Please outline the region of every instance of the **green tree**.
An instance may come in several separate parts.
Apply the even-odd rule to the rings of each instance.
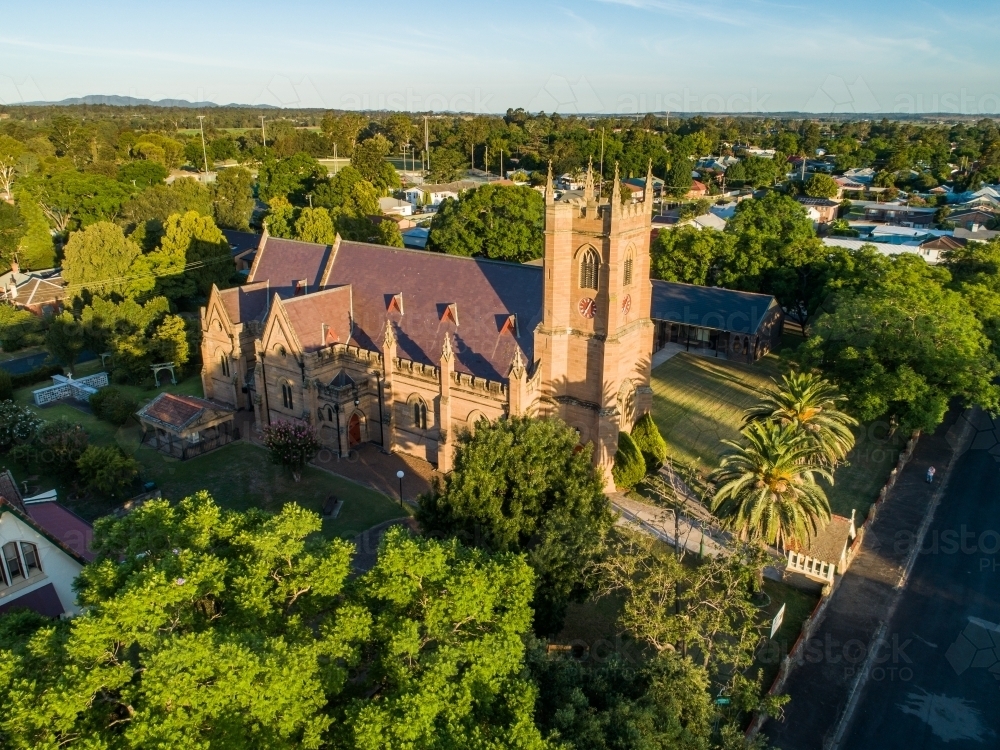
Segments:
[[[64,233],[70,230],[85,227],[98,222],[114,221],[123,215],[123,208],[135,189],[130,185],[126,186],[116,179],[101,174],[77,172],[73,170],[59,171],[29,187],[57,232]]]
[[[122,209],[122,214],[127,230],[140,230],[147,239],[144,249],[150,249],[158,243],[163,231],[162,227],[170,216],[176,214],[184,214],[193,211],[205,216],[212,216],[211,194],[204,185],[192,178],[181,178],[168,185],[156,184],[133,197]]]
[[[844,460],[854,445],[855,438],[851,429],[858,426],[858,421],[841,410],[842,405],[847,399],[828,381],[813,373],[792,371],[783,375],[781,383],[765,391],[760,403],[746,411],[745,422],[770,421],[783,425],[792,425],[796,431],[808,437],[816,448],[818,457],[822,463],[833,466]]]
[[[377,233],[375,241],[379,244],[394,247],[404,247],[404,242],[402,234],[397,223],[393,220],[384,220],[377,223],[375,228]]]
[[[0,133],[0,201],[10,202],[13,198],[13,187],[20,174],[21,158],[25,151],[24,144],[8,135]]]
[[[249,230],[249,224],[255,204],[252,188],[253,180],[251,172],[243,167],[231,167],[220,171],[212,188],[213,210],[216,223],[221,227],[243,231]]]
[[[378,195],[371,183],[367,182],[360,172],[352,166],[345,166],[331,178],[317,185],[313,198],[313,206],[326,208],[335,216],[345,215],[355,217],[379,214]]]
[[[316,434],[308,425],[284,421],[280,421],[264,427],[264,445],[270,450],[272,459],[276,463],[290,468],[294,471],[301,471],[304,465],[318,453],[322,446]]]
[[[12,262],[17,254],[22,239],[26,230],[25,223],[19,211],[14,205],[0,201],[0,266],[5,270],[10,268]]]
[[[833,198],[839,193],[839,187],[833,178],[828,175],[821,173],[816,173],[809,178],[804,187],[804,191],[805,195],[818,198]]]
[[[13,448],[12,457],[24,466],[29,466],[41,473],[71,478],[76,474],[77,468],[76,463],[88,446],[88,435],[81,425],[71,422],[63,416],[42,424],[30,442],[19,444]]]
[[[136,243],[126,237],[119,226],[110,222],[99,222],[72,234],[64,249],[63,267],[62,275],[68,286],[69,295],[75,297],[84,295],[130,297],[150,291],[154,288],[155,282],[142,259],[142,251]]]
[[[140,189],[144,189],[158,184],[162,184],[168,175],[168,170],[161,164],[151,161],[139,160],[127,162],[118,168],[118,181],[128,185],[133,185]]]
[[[354,148],[351,158],[351,166],[357,170],[361,177],[374,186],[379,195],[383,195],[389,190],[400,186],[399,178],[391,164],[385,160],[391,150],[391,145],[385,137],[379,134],[363,141]]]
[[[138,401],[121,389],[114,386],[108,386],[100,389],[90,396],[89,403],[94,414],[100,419],[116,426],[122,426],[128,422],[139,408]]]
[[[478,256],[515,262],[523,262],[541,257],[543,248],[544,199],[538,192],[526,187],[487,184],[462,194],[458,200],[448,199],[443,202],[431,223],[428,247],[433,250],[455,255]]]
[[[300,211],[294,225],[295,237],[300,241],[331,245],[336,241],[336,231],[329,213],[325,208],[318,207],[316,208],[305,208]]]
[[[17,251],[19,261],[23,269],[37,270],[51,268],[56,265],[56,251],[49,223],[37,200],[26,191],[19,191],[17,207],[23,221],[25,232],[19,241]]]
[[[76,361],[84,346],[81,324],[76,320],[70,312],[65,311],[53,317],[46,332],[45,343],[46,348],[56,362],[64,367],[72,375]]]
[[[665,189],[672,195],[676,197],[682,197],[687,194],[693,184],[693,180],[691,163],[685,154],[676,154],[673,159],[672,165],[666,176],[666,185]]]
[[[641,482],[646,476],[646,463],[642,453],[629,433],[620,432],[612,472],[615,484],[618,488],[630,489]]]
[[[0,402],[4,401],[11,400],[13,396],[13,381],[10,373],[0,368]]]
[[[26,310],[19,309],[4,303],[0,308],[0,342],[5,352],[13,352],[28,346],[44,344],[44,320]]]
[[[711,502],[711,508],[728,528],[732,529],[740,538],[763,542],[785,548],[794,545],[808,546],[809,539],[830,520],[830,507],[824,491],[817,481],[819,477],[833,484],[832,474],[817,459],[816,450],[812,440],[791,424],[751,421],[742,431],[742,442],[723,440],[729,449],[710,478],[719,486]]]
[[[157,276],[157,288],[159,293],[171,299],[190,297],[198,294],[207,296],[213,284],[223,286],[234,271],[229,244],[210,216],[191,211],[184,214],[174,214],[167,219],[159,249],[147,255],[146,259]]]
[[[260,166],[258,174],[258,192],[261,199],[268,202],[277,197],[287,198],[291,203],[302,206],[306,203],[306,195],[312,193],[317,185],[326,178],[327,170],[313,157],[301,152],[287,158],[279,160],[267,158]]]
[[[665,460],[667,455],[667,445],[660,432],[650,412],[646,412],[634,425],[631,434],[632,439],[642,454],[646,464],[647,474],[658,470]]]
[[[299,210],[288,201],[278,196],[271,201],[265,221],[269,234],[276,237],[291,239],[295,238],[294,224]]]
[[[476,432],[459,437],[454,470],[445,477],[443,485],[421,498],[417,517],[426,533],[452,535],[486,550],[500,552],[524,552],[536,575],[535,630],[544,633],[557,632],[561,627],[568,601],[585,593],[583,570],[600,554],[612,519],[601,481],[590,460],[590,450],[579,450],[577,434],[559,421],[515,417],[477,426]]]
[[[725,266],[731,257],[735,240],[733,235],[710,229],[697,229],[691,225],[668,230],[660,230],[651,246],[651,276],[658,279],[700,285],[712,285],[719,269]]]
[[[150,376],[149,366],[155,362],[173,361],[173,355],[183,355],[186,359],[187,346],[182,325],[172,322],[164,333],[170,332],[171,336],[156,338],[157,328],[167,317],[171,303],[164,297],[152,297],[141,304],[133,299],[126,299],[119,302],[95,297],[81,312],[85,340],[92,351],[111,352],[114,377],[141,383]]]
[[[80,455],[76,465],[82,479],[89,488],[118,499],[127,492],[133,481],[138,476],[140,467],[137,461],[125,455],[117,445],[104,447],[90,446]]]

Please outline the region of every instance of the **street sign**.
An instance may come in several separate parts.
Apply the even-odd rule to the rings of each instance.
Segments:
[[[773,639],[781,626],[784,617],[786,605],[784,603],[776,614],[771,625],[770,638]]]
[[[730,705],[731,701],[729,697],[720,696],[715,699],[715,704],[722,706]]]

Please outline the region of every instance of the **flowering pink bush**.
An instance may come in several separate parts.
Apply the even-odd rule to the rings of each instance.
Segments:
[[[272,459],[277,463],[296,469],[301,468],[305,463],[316,455],[322,446],[314,432],[308,425],[281,421],[264,428],[264,444],[271,452]]]

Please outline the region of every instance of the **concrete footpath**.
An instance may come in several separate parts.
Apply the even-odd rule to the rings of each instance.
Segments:
[[[818,750],[835,746],[840,738],[842,719],[854,706],[864,674],[874,661],[891,660],[894,643],[886,630],[915,557],[913,541],[926,526],[925,521],[948,480],[952,463],[968,433],[968,422],[955,410],[934,434],[923,436],[864,538],[859,553],[831,597],[824,617],[800,653],[800,662],[793,669],[783,691],[791,696],[782,720],[770,719],[762,729],[772,744],[781,750]],[[938,480],[931,486],[924,480],[928,466],[936,467]]]

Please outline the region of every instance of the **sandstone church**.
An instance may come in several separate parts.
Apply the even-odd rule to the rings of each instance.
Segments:
[[[202,314],[203,385],[206,397],[239,409],[253,409],[257,428],[284,420],[310,423],[328,448],[342,455],[364,441],[424,458],[444,473],[452,469],[458,436],[484,419],[494,420],[505,415],[558,416],[579,432],[581,444],[592,443],[594,460],[608,481],[619,434],[651,408],[650,370],[654,344],[654,294],[649,253],[653,192],[650,172],[642,203],[623,203],[617,174],[606,201],[597,199],[592,171],[588,169],[584,190],[556,198],[550,173],[545,195],[544,257],[541,265],[509,263],[344,241],[324,246],[262,235],[245,285],[212,292]],[[745,334],[727,332],[724,357],[762,356],[780,335],[780,309],[771,298],[751,294],[755,318]],[[667,338],[676,341],[685,324],[665,312]],[[671,289],[662,288],[660,306],[669,305]],[[695,326],[686,320],[688,342]]]

